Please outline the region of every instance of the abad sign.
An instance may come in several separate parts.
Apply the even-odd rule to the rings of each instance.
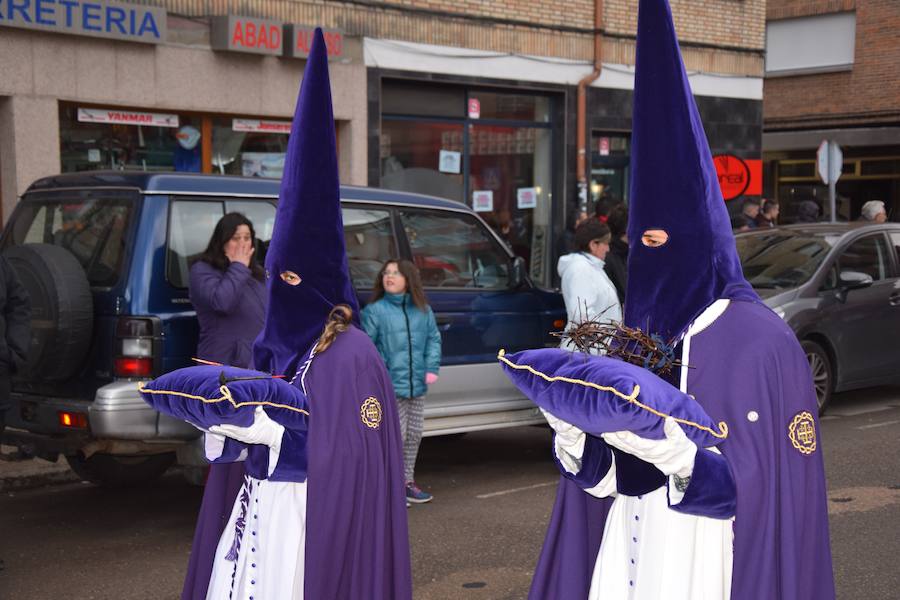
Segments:
[[[279,22],[265,19],[230,15],[213,17],[211,21],[210,41],[211,47],[215,50],[224,50],[277,56],[282,54],[284,35],[283,25]]]
[[[72,0],[0,0],[0,26],[19,28],[155,44],[165,41],[167,20],[166,9],[157,7],[129,4],[100,0],[92,1]]]

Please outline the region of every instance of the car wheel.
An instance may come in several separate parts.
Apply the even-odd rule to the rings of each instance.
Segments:
[[[809,364],[816,393],[819,416],[824,413],[831,399],[834,386],[834,369],[828,354],[820,344],[811,340],[805,340],[800,344],[806,355]]]
[[[153,482],[163,474],[169,467],[175,463],[175,453],[170,453],[154,455],[126,456],[103,454],[94,454],[90,458],[86,458],[80,454],[65,456],[71,469],[84,480],[106,487],[118,487],[133,486]]]

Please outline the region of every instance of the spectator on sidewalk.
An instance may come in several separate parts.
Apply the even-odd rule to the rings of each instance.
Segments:
[[[757,218],[760,213],[760,201],[754,198],[747,198],[742,205],[742,212],[743,220],[742,227],[746,227],[746,229],[754,229],[758,227]],[[741,231],[746,230],[742,228]]]
[[[264,282],[264,268],[254,259],[255,233],[252,223],[241,213],[229,213],[221,218],[214,229],[206,250],[190,269],[189,294],[197,313],[200,329],[197,357],[204,360],[245,368],[253,367],[252,344],[264,325],[267,298]],[[182,596],[184,600],[205,597],[214,562],[210,553],[214,551],[232,511],[234,500],[243,482],[245,471],[243,462],[210,464],[199,518],[197,524]]]
[[[25,363],[30,342],[31,303],[27,292],[19,280],[13,268],[7,260],[0,255],[0,322],[4,335],[0,340],[0,441],[6,426],[6,413],[9,408],[12,375]],[[18,458],[15,454],[9,458]]]
[[[860,220],[873,223],[883,223],[887,220],[887,216],[885,208],[884,202],[876,200],[866,202],[862,207]]]
[[[362,324],[384,360],[391,378],[397,401],[402,439],[407,503],[427,503],[434,497],[415,483],[414,469],[424,427],[424,401],[428,386],[437,382],[441,356],[441,338],[432,309],[427,303],[418,269],[408,260],[391,259],[384,264],[377,277],[371,302],[362,310]]]
[[[819,219],[819,207],[815,201],[811,200],[804,200],[797,205],[795,223],[816,223]]]
[[[605,260],[610,250],[611,233],[608,226],[592,219],[583,223],[576,229],[575,236],[576,251],[559,258],[557,269],[562,281],[561,286],[567,312],[566,331],[572,325],[588,319],[593,319],[605,322],[620,322],[622,318],[622,310],[615,287],[604,270]],[[560,348],[572,350],[575,348],[567,338],[563,338]]]
[[[765,200],[761,210],[756,219],[757,226],[760,228],[771,228],[777,226],[777,220],[780,212],[778,202],[770,199],[769,200]]]

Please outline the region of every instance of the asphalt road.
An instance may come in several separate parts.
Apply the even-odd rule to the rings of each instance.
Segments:
[[[0,556],[6,564],[0,575],[0,600],[44,600],[71,599],[160,600],[178,597],[202,490],[187,484],[174,472],[151,487],[129,490],[105,490],[81,483],[53,485],[27,491],[4,493],[0,500]],[[417,478],[422,486],[435,493],[435,502],[409,509],[416,600],[524,599],[555,494],[556,475],[548,453],[548,429],[529,427],[424,440]],[[883,388],[839,396],[822,425],[821,437],[826,459],[835,576],[841,600],[898,600],[900,590],[900,388]]]

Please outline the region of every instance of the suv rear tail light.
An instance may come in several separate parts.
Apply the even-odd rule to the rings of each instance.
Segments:
[[[64,427],[84,429],[88,428],[87,416],[83,413],[63,411],[58,411],[58,420],[60,425]]]
[[[159,349],[154,335],[156,330],[154,319],[138,317],[121,317],[116,324],[116,345],[117,351],[114,360],[113,370],[116,377],[131,378],[143,378],[152,377],[154,373],[155,353]]]
[[[119,377],[150,377],[153,372],[153,362],[151,358],[137,358],[121,357],[115,359],[114,364],[115,375]]]

